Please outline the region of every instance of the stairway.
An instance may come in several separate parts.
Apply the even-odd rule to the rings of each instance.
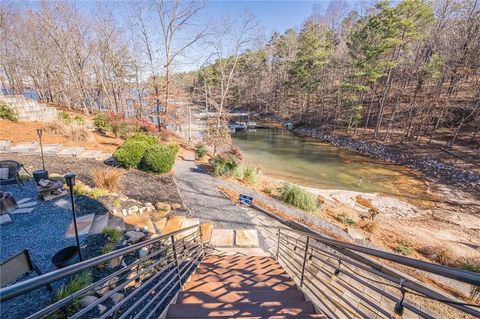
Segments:
[[[36,100],[27,98],[22,95],[10,95],[6,96],[0,96],[0,100],[8,104],[16,114],[19,121],[37,121],[46,122],[54,120],[57,118],[57,110],[52,107],[48,107],[45,103],[40,103]]]
[[[303,293],[298,290],[295,284],[275,259],[268,257],[234,255],[230,256],[209,255],[202,262],[178,295],[175,303],[170,305],[166,314],[166,318],[237,318],[250,319],[265,318],[276,319],[297,318],[301,319],[308,318],[327,318],[321,314],[317,314],[312,303],[305,300]]]

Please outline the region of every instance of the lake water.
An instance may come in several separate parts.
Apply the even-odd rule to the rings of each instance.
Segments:
[[[234,144],[242,149],[246,161],[260,167],[264,174],[307,186],[326,189],[340,189],[364,192],[377,192],[413,200],[421,198],[425,199],[428,187],[421,179],[419,174],[409,169],[383,161],[372,159],[368,157],[324,143],[319,142],[310,138],[299,137],[284,129],[258,129],[238,132],[232,135]]]

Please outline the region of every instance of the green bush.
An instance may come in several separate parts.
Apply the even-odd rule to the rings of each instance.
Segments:
[[[58,113],[58,119],[63,122],[67,124],[71,124],[73,121],[73,120],[69,113],[62,111]]]
[[[86,196],[94,198],[99,198],[97,197],[105,196],[109,194],[109,191],[105,189],[99,188],[91,188],[83,184],[76,184],[73,189],[75,195],[82,196]]]
[[[140,166],[142,170],[159,174],[169,172],[173,168],[178,150],[178,146],[174,145],[162,145],[158,144],[152,146],[147,149],[142,159]]]
[[[60,300],[82,289],[88,285],[92,282],[92,277],[91,273],[87,271],[84,271],[77,274],[67,283],[61,286],[59,290],[57,291],[56,296],[56,300]]]
[[[141,161],[146,151],[150,146],[149,144],[144,142],[131,140],[128,140],[123,143],[124,144],[114,152],[112,156],[122,167],[127,168],[138,168]]]
[[[298,208],[302,209],[306,211],[314,211],[318,209],[316,197],[312,194],[306,191],[302,188],[296,185],[285,183],[282,188],[280,196],[281,200]]]
[[[133,141],[137,141],[144,142],[151,146],[155,145],[156,144],[159,142],[157,137],[153,135],[142,133],[136,133],[128,138],[128,140]]]
[[[409,246],[403,243],[400,243],[400,244],[396,246],[394,250],[398,253],[402,254],[403,255],[408,256],[412,254],[413,253],[413,249]]]
[[[335,216],[335,218],[339,221],[343,223],[344,225],[351,226],[355,224],[355,222],[351,217],[344,213],[342,213]]]
[[[11,107],[7,104],[1,101],[0,102],[0,118],[15,122],[19,121],[18,120],[17,116]]]
[[[96,115],[93,121],[94,126],[98,132],[103,133],[105,133],[111,130],[111,126],[106,115],[102,113],[97,115]]]
[[[201,159],[205,157],[207,155],[208,151],[205,145],[201,143],[200,143],[196,145],[195,150],[196,157],[199,159]]]
[[[102,230],[102,234],[106,236],[108,239],[108,241],[114,244],[117,244],[122,239],[123,235],[122,231],[118,229],[110,227],[106,227]]]
[[[74,122],[79,125],[85,125],[85,123],[86,123],[84,118],[80,116],[76,115],[78,116],[76,116],[73,118],[73,122]]]
[[[253,185],[257,183],[258,182],[259,168],[252,165],[242,165],[237,168],[236,172],[236,176],[243,181],[248,184]]]
[[[233,174],[236,170],[238,166],[238,162],[236,160],[233,156],[220,156],[216,155],[210,162],[212,166],[214,176],[229,176]]]

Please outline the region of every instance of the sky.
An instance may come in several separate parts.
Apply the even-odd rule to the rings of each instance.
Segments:
[[[206,17],[210,17],[228,15],[233,16],[242,14],[245,10],[249,10],[259,19],[260,23],[265,29],[267,36],[273,31],[283,32],[289,28],[296,27],[300,27],[303,22],[310,14],[314,5],[328,4],[328,1],[240,1],[230,1],[224,0],[222,1],[211,1],[207,2],[207,6],[201,14]]]

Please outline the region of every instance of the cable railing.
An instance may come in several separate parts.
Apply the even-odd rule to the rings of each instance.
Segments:
[[[18,298],[24,298],[36,290],[49,285],[60,287],[80,273],[87,271],[95,274],[93,282],[61,299],[56,300],[54,292],[51,297],[52,302],[23,317],[30,319],[43,318],[68,318],[72,319],[89,318],[158,318],[189,276],[205,255],[205,247],[202,241],[201,226],[196,225],[113,251],[107,254],[92,258],[64,268],[30,279],[0,289],[0,302],[10,302]],[[104,269],[105,265],[116,258],[122,258],[123,262],[109,271],[98,271],[98,269]],[[93,296],[92,302],[79,306],[81,299],[87,296]]]
[[[478,291],[480,284],[480,275],[476,273],[421,261],[374,249],[338,241],[310,232],[305,232],[279,226],[278,231],[276,258],[296,281],[299,286],[318,308],[330,318],[391,318],[396,316],[406,318],[480,318],[480,303],[472,298],[467,301],[455,297],[441,289],[428,285],[409,275],[402,270],[412,269],[416,275],[427,279],[433,276],[440,276],[459,285],[470,287],[471,291]],[[378,262],[379,258],[387,262]]]

